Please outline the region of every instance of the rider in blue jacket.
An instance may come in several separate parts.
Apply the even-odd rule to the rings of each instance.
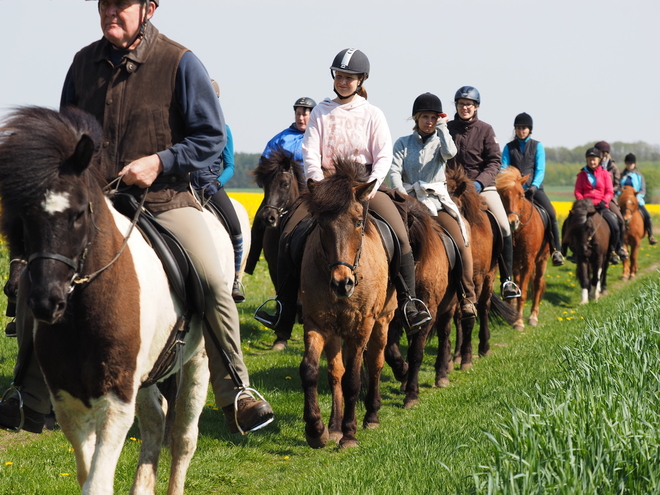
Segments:
[[[309,120],[309,116],[312,110],[317,104],[314,100],[308,97],[301,97],[295,101],[293,106],[295,114],[295,121],[288,127],[273,137],[267,144],[262,155],[264,158],[268,158],[274,150],[280,149],[289,152],[296,161],[302,166],[303,159],[302,154],[302,140]],[[261,222],[256,220],[257,215],[253,223],[251,233],[251,247],[246,264],[245,273],[252,274],[261,254],[263,237],[266,226]],[[258,207],[258,212],[263,207],[263,203]]]
[[[651,245],[655,245],[658,241],[653,235],[653,230],[651,218],[649,213],[645,206],[645,202],[646,186],[644,177],[636,168],[636,157],[632,152],[625,156],[625,164],[626,168],[621,177],[620,184],[622,188],[626,186],[632,186],[636,193],[639,209],[643,216],[645,231],[648,235],[648,240]]]

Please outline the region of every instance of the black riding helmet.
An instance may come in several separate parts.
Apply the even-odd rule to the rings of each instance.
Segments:
[[[528,114],[524,112],[519,114],[515,117],[514,123],[514,127],[519,126],[524,127],[528,127],[531,131],[533,127],[533,121],[532,117]]]
[[[429,92],[417,96],[413,104],[412,113],[413,118],[419,112],[427,111],[439,113],[443,113],[441,100],[435,95]]]
[[[332,78],[335,79],[335,71],[338,71],[350,74],[362,75],[363,77],[359,83],[356,92],[347,96],[342,96],[333,88],[339,99],[345,99],[349,98],[360,91],[362,84],[369,76],[370,68],[370,64],[366,55],[358,49],[352,48],[348,48],[339,52],[335,57],[330,68]]]
[[[308,97],[302,97],[298,99],[294,103],[293,107],[294,111],[295,111],[297,107],[309,108],[311,110],[310,111],[316,106],[316,102],[312,99]]]
[[[599,149],[595,147],[588,148],[585,154],[585,158],[590,157],[595,157],[602,158],[602,153]]]

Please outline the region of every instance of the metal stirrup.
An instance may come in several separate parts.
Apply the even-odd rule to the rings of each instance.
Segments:
[[[238,419],[238,403],[239,399],[244,393],[249,396],[248,392],[254,392],[258,396],[260,400],[265,401],[264,397],[255,389],[250,387],[241,387],[235,397],[234,402],[234,419],[237,427],[241,435],[246,435],[251,432],[258,430],[266,426],[274,421],[274,415],[270,418],[262,423],[248,430],[243,430],[240,425]]]
[[[412,328],[423,325],[432,319],[429,312],[428,308],[424,302],[421,299],[409,297],[406,301],[401,309],[402,314],[407,328]],[[418,322],[415,326],[411,326],[407,316],[407,308],[410,303],[413,303],[415,308],[419,312],[421,312],[415,303],[419,303],[422,305],[423,309],[429,316],[422,321]]]
[[[270,298],[260,305],[255,311],[253,317],[259,322],[270,328],[271,325],[276,326],[279,324],[281,317],[283,309],[282,303],[276,298]],[[258,316],[259,311],[261,311],[263,307],[271,301],[275,301],[278,305],[277,309],[277,313],[273,314],[267,313],[264,309],[264,313],[274,318],[277,315],[277,320],[274,325],[271,321],[265,319]]]

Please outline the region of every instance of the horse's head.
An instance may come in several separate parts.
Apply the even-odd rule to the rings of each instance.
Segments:
[[[527,206],[523,186],[529,178],[529,175],[522,177],[519,170],[515,167],[509,167],[496,176],[496,188],[502,199],[503,205],[507,213],[508,220],[514,233],[521,225],[521,220],[523,209]]]
[[[639,209],[639,205],[636,194],[635,189],[631,186],[625,186],[622,190],[621,194],[619,197],[618,204],[620,208],[621,212],[626,224],[628,224],[632,219],[635,212]]]
[[[293,159],[293,155],[287,151],[280,148],[271,152],[268,157],[262,156],[257,166],[251,173],[255,178],[256,183],[264,190],[264,198],[262,206],[257,215],[257,219],[262,221],[266,227],[273,228],[277,227],[280,219],[291,205],[299,196],[305,185],[301,163]]]
[[[474,226],[483,227],[488,220],[480,213],[488,208],[470,179],[461,165],[457,165],[455,168],[447,169],[446,175],[448,190],[454,201],[460,210],[462,215],[469,224]]]
[[[568,221],[569,222],[565,230],[565,238],[572,247],[575,254],[579,256],[581,255],[587,258],[591,255],[591,239],[595,231],[604,220],[596,215],[596,210],[593,202],[589,199],[582,199],[575,201],[571,209]],[[594,217],[598,217],[598,223],[595,223]]]
[[[0,144],[0,191],[3,215],[15,215],[20,218],[30,281],[28,304],[36,319],[48,323],[53,323],[64,315],[72,282],[81,269],[94,228],[91,217],[92,203],[89,184],[97,179],[85,172],[95,154],[98,125],[92,117],[75,110],[67,110],[60,113],[45,108],[29,107],[12,113],[2,128],[4,136]]]
[[[351,297],[358,282],[356,271],[359,265],[362,251],[363,237],[369,230],[367,198],[376,185],[375,181],[365,183],[367,177],[364,165],[346,159],[336,159],[335,164],[335,174],[318,182],[309,179],[307,201],[309,209],[317,223],[324,255],[330,272],[330,289],[338,299]]]

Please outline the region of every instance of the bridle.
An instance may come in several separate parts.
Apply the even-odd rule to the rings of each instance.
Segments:
[[[533,201],[523,197],[522,200],[521,205],[523,205],[524,207],[525,201],[529,202],[531,207],[530,210],[529,218],[525,221],[524,222],[521,220],[522,208],[520,213],[515,211],[512,211],[508,213],[516,216],[519,222],[519,228],[521,228],[528,224],[531,220],[533,216],[535,206],[534,205]]]
[[[278,206],[269,204],[262,205],[262,210],[268,209],[272,209],[276,211],[280,219],[288,213],[289,202],[291,193],[291,187],[289,187],[287,193],[286,198],[282,204],[282,206]],[[291,184],[297,180],[293,173],[289,171],[282,172],[283,175],[288,175],[291,180]]]
[[[329,270],[337,266],[344,266],[349,268],[354,277],[359,266],[363,246],[366,224],[368,217],[368,202],[365,202],[363,206],[363,215],[361,227],[360,243],[356,252],[354,262],[353,264],[340,260],[327,264]],[[322,243],[321,244],[322,249],[327,262],[328,258],[327,253]],[[355,286],[358,286],[358,277],[355,277]]]

